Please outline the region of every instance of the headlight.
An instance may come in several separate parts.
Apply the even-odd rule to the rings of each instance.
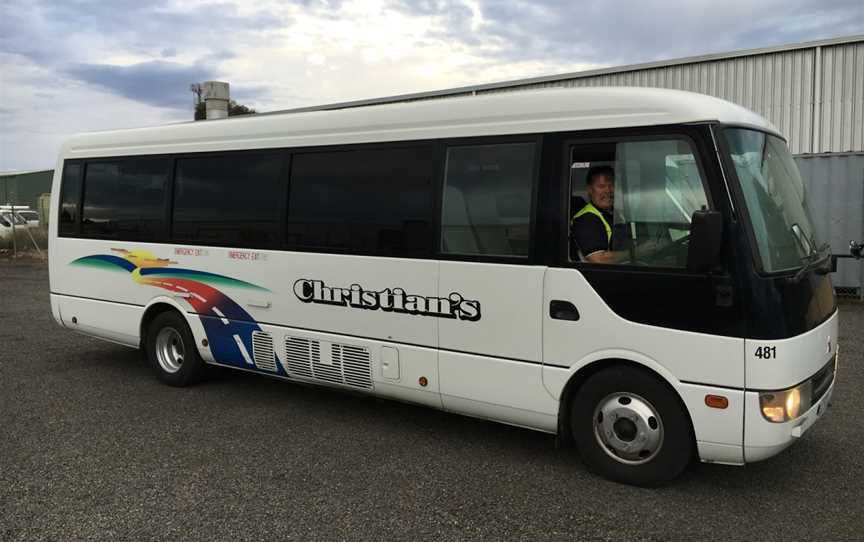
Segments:
[[[810,408],[812,395],[812,382],[808,381],[794,388],[779,391],[759,392],[760,404],[763,417],[770,422],[780,423],[796,419]]]

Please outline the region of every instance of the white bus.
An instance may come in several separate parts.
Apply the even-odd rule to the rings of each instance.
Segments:
[[[376,395],[556,434],[574,445],[588,467],[614,480],[645,486],[675,478],[692,459],[738,465],[774,456],[801,436],[826,411],[832,394],[837,356],[838,316],[825,256],[808,215],[802,182],[781,135],[766,120],[736,105],[703,95],[659,89],[590,88],[535,91],[314,112],[263,115],[75,136],[63,145],[56,168],[50,216],[50,283],[53,317],[65,328],[143,350],[157,376],[169,385],[184,386],[202,379],[207,364]],[[601,167],[614,187],[606,241],[617,259],[603,263],[586,262],[575,216],[594,200],[586,182]]]

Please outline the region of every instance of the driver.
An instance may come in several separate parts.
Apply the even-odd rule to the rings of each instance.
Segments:
[[[598,166],[590,168],[586,179],[589,202],[576,212],[571,221],[571,232],[583,260],[594,263],[616,263],[629,259],[630,255],[626,248],[627,238],[625,225],[613,226],[614,184],[614,169],[609,166]]]

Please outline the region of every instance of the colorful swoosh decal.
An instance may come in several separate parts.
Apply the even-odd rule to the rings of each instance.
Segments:
[[[206,334],[211,352],[217,362],[249,369],[256,369],[253,359],[252,334],[262,329],[250,314],[231,298],[213,286],[215,285],[228,286],[236,288],[269,291],[265,288],[243,281],[225,276],[202,271],[171,267],[177,263],[168,259],[156,258],[152,253],[145,251],[130,251],[123,249],[111,249],[119,255],[91,255],[74,260],[71,265],[84,266],[128,272],[136,283],[160,288],[179,294],[199,317]],[[287,376],[280,360],[274,355],[276,374]]]

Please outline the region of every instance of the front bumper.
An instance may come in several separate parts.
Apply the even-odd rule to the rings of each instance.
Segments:
[[[834,365],[830,385],[804,414],[793,420],[782,423],[771,423],[762,416],[759,398],[759,392],[749,391],[745,392],[745,415],[744,456],[745,462],[754,462],[772,457],[791,445],[807,431],[819,419],[825,414],[830,406],[836,381],[837,367],[837,357],[833,361]]]

